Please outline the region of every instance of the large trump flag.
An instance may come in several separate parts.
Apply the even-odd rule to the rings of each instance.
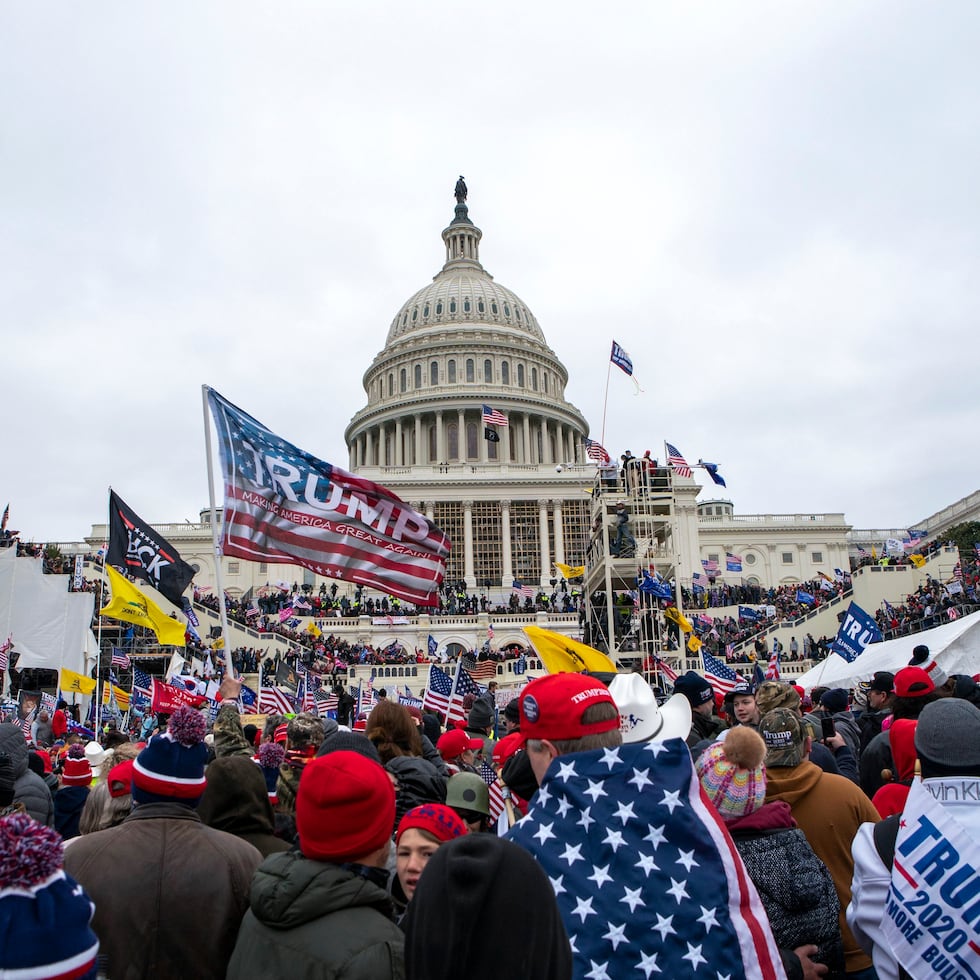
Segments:
[[[323,575],[371,586],[419,605],[436,605],[451,544],[445,533],[386,488],[346,472],[294,446],[209,388],[208,399],[219,437],[219,449],[225,481],[222,554],[257,561],[296,564]]]

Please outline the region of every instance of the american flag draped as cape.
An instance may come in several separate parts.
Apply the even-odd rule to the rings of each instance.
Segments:
[[[534,855],[551,881],[574,953],[574,975],[579,978],[674,977],[784,978],[782,964],[761,901],[719,816],[703,798],[689,752],[682,739],[671,739],[577,753],[554,760],[526,815],[507,836]]]

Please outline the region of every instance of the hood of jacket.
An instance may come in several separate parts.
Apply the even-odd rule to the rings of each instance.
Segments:
[[[767,769],[767,785],[766,800],[784,800],[791,808],[810,793],[823,777],[824,773],[822,769],[808,760],[804,761],[795,767],[774,767]]]
[[[208,826],[238,836],[249,834],[274,834],[274,816],[262,770],[251,758],[243,755],[232,755],[215,759],[206,769],[206,788],[197,810],[200,819]]]
[[[339,910],[357,907],[371,907],[390,919],[392,907],[388,893],[369,880],[339,866],[306,859],[298,850],[276,853],[266,859],[254,874],[250,895],[250,908],[257,920],[271,928],[291,929]]]
[[[0,751],[10,756],[13,767],[14,780],[22,776],[28,770],[28,763],[29,749],[22,730],[17,726],[11,723],[2,723],[0,727]]]
[[[764,803],[760,809],[738,819],[726,822],[727,828],[733,836],[737,833],[760,832],[793,828],[797,826],[789,806],[784,800],[775,800]]]
[[[913,778],[916,759],[917,759],[914,740],[917,721],[912,719],[899,719],[892,724],[888,731],[888,737],[895,771],[893,775],[893,781],[907,781]]]

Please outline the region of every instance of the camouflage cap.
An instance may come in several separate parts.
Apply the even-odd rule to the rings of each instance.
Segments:
[[[310,747],[318,748],[324,740],[324,726],[319,718],[307,712],[301,712],[293,717],[288,723],[287,733],[290,748],[299,749]]]
[[[761,715],[778,708],[786,708],[799,710],[800,702],[800,697],[796,690],[788,684],[777,681],[764,681],[757,689],[755,694],[757,707]]]
[[[762,717],[759,730],[766,745],[767,751],[765,762],[767,768],[792,767],[800,764],[804,759],[805,742],[808,732],[801,719],[795,711],[788,708],[777,708],[768,712]]]

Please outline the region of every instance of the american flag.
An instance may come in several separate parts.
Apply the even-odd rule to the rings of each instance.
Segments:
[[[134,701],[141,703],[150,701],[152,697],[152,680],[151,676],[138,668],[134,668],[133,673],[133,681],[132,692]]]
[[[512,590],[517,593],[526,598],[533,598],[536,593],[534,587],[530,585],[524,585],[520,582],[514,579],[512,586]]]
[[[726,571],[733,572],[742,571],[742,557],[736,554],[726,552]]]
[[[980,561],[980,543],[975,543],[974,546],[975,553],[975,557]]]
[[[207,393],[216,427],[225,482],[222,554],[254,561],[297,564],[319,574],[374,587],[424,607],[437,604],[451,543],[446,533],[386,488],[337,468],[290,444],[212,390]],[[282,493],[262,462],[267,455],[276,458],[282,472],[295,472],[290,485],[292,500]]]
[[[305,671],[303,687],[302,711],[309,712],[315,711],[316,704],[315,700],[315,696],[319,689],[321,682],[319,678],[312,675],[309,671]]]
[[[585,440],[586,456],[590,459],[601,464],[605,464],[610,462],[610,455],[598,441],[587,438]]]
[[[484,425],[504,426],[508,426],[508,420],[506,415],[498,410],[492,408],[484,403],[483,408],[482,420]]]
[[[692,576],[692,581],[693,585],[703,588],[708,584],[708,579],[706,575],[696,571]]]
[[[114,647],[113,646],[110,664],[114,667],[117,666],[123,669],[128,669],[131,665],[130,657],[121,649]]]
[[[359,684],[357,704],[357,716],[368,713],[374,706],[377,700],[377,696],[373,686],[373,679],[369,678]]]
[[[705,571],[710,575],[717,573],[719,567],[717,559],[702,559],[701,563]]]
[[[784,976],[775,942],[759,897],[719,816],[705,800],[687,748],[681,738],[624,745],[561,756],[553,762],[525,817],[506,836],[532,854],[550,879],[573,952],[575,977],[712,977],[767,978]]]
[[[666,441],[665,446],[667,453],[667,462],[671,465],[678,476],[691,478],[692,472],[690,467],[678,449],[673,445]]]
[[[428,682],[423,697],[423,710],[434,710],[445,716],[447,715],[453,688],[453,681],[449,674],[435,665],[430,665]]]
[[[295,712],[295,705],[291,696],[284,690],[277,687],[264,686],[260,688],[258,707],[260,714],[291,714]]]
[[[705,679],[709,682],[716,693],[726,694],[731,691],[735,684],[742,680],[740,676],[723,662],[703,649],[701,651]]]
[[[485,761],[480,764],[479,774],[488,787],[489,793],[490,824],[495,824],[505,807],[505,803],[502,789],[493,768]]]
[[[328,692],[322,689],[314,691],[315,712],[321,717],[326,716],[336,717],[336,713],[338,709],[339,701],[338,695],[332,692]]]
[[[12,647],[13,643],[11,637],[8,637],[7,640],[0,644],[0,671],[4,671],[8,669],[9,663],[9,651]]]
[[[33,710],[22,722],[20,727],[26,741],[30,743],[32,740],[32,735],[31,730],[35,712]]]
[[[678,673],[665,662],[658,657],[654,657],[654,663],[660,674],[672,684],[678,679]]]
[[[728,643],[725,647],[725,653],[726,659],[734,654],[734,649],[735,645],[732,643]]]
[[[765,679],[770,680],[780,680],[780,675],[779,650],[774,648],[770,655],[765,675]]]
[[[955,565],[953,571],[953,578],[957,580],[962,580],[963,576],[962,567],[961,562],[958,561]]]
[[[495,679],[497,674],[497,665],[495,661],[491,660],[476,661],[471,657],[464,656],[462,664],[464,671],[469,675],[471,679],[479,683],[485,683]]]

